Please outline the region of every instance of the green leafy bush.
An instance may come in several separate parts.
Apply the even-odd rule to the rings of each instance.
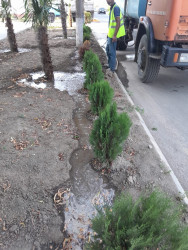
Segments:
[[[98,215],[92,220],[92,228],[97,233],[94,237],[93,241],[89,244],[88,244],[86,249],[100,250],[104,249],[113,250],[141,250],[148,249],[152,250],[156,249],[165,250],[188,250],[188,239],[187,235],[188,231],[188,227],[180,223],[180,210],[171,199],[164,194],[157,191],[155,191],[148,196],[143,196],[135,202],[133,200],[131,196],[127,195],[122,195],[116,199],[112,207],[107,207],[104,209],[98,211]]]
[[[90,33],[91,35],[91,31],[92,31],[90,27],[84,24],[83,27],[83,32]]]
[[[121,145],[123,142],[128,136],[131,125],[131,122],[129,116],[125,113],[118,114],[117,111],[116,103],[111,104],[113,105],[107,105],[104,111],[103,111],[99,114],[99,118],[94,122],[94,126],[92,132],[91,130],[90,138],[90,142],[93,148],[95,154],[102,162],[106,162],[110,164],[117,156],[118,154],[122,152],[122,147]]]
[[[102,80],[100,81],[95,83],[90,86],[89,91],[89,99],[91,103],[91,109],[93,113],[98,115],[106,106],[112,102],[113,95],[114,93],[113,89],[112,89],[107,81]]]
[[[102,71],[102,66],[99,59],[97,55],[90,50],[88,51],[86,51],[84,55],[83,66],[84,71],[86,72],[86,79],[84,85],[85,88],[89,88],[90,84],[92,84],[103,79],[104,79],[104,75]]]

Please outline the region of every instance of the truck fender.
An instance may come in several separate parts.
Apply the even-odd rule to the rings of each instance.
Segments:
[[[156,52],[157,46],[157,42],[154,37],[154,33],[152,23],[149,17],[143,16],[141,17],[140,17],[138,29],[136,38],[135,47],[135,61],[137,61],[137,57],[139,44],[141,39],[144,34],[146,34],[148,39],[148,50],[149,54],[155,54]]]

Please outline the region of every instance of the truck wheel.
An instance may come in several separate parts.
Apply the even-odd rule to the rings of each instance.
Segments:
[[[140,41],[138,51],[138,61],[137,59],[138,67],[138,74],[142,82],[147,83],[149,83],[153,81],[157,76],[159,72],[160,66],[160,60],[158,59],[150,58],[149,55],[148,49],[147,34],[143,35]]]
[[[48,18],[49,22],[52,23],[55,21],[55,17],[54,13],[49,13]]]
[[[125,36],[118,38],[117,41],[117,45],[116,50],[118,50],[122,51],[126,50],[127,46],[127,42],[125,40]]]

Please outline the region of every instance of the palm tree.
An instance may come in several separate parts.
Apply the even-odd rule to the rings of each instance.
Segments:
[[[72,14],[71,9],[71,5],[70,3],[69,3],[68,7],[69,5],[68,12],[69,26],[70,27],[72,27]]]
[[[1,0],[2,12],[2,17],[4,22],[4,20],[6,21],[7,31],[7,35],[10,46],[11,51],[14,52],[18,52],[17,41],[16,43],[16,38],[13,27],[10,11],[11,9],[11,4],[10,0]]]
[[[67,39],[67,30],[66,23],[66,19],[67,13],[66,15],[64,0],[61,0],[61,19],[63,31],[64,38]]]
[[[48,18],[49,14],[49,8],[50,10],[52,4],[52,0],[24,0],[26,12],[25,15],[25,21],[33,20],[32,21],[32,26],[37,29],[38,37],[39,47],[41,54],[41,58],[43,66],[43,69],[47,80],[49,81],[53,81],[54,79],[53,69],[51,57],[49,47],[48,40],[47,27],[49,20]]]

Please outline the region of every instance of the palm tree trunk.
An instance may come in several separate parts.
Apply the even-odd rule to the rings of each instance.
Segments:
[[[69,27],[72,27],[72,18],[71,7],[69,5],[69,16],[68,14],[69,22]]]
[[[14,52],[18,52],[17,44],[16,42],[16,38],[13,27],[12,21],[10,17],[6,17],[7,34],[7,35],[10,46],[11,51]]]
[[[47,28],[44,26],[40,26],[38,29],[38,36],[39,46],[41,54],[41,58],[43,66],[43,69],[45,73],[45,75],[48,81],[54,81],[53,69],[51,57],[49,48],[48,39]]]
[[[67,34],[66,19],[66,13],[65,9],[64,0],[61,0],[61,19],[63,31],[63,35],[66,40],[67,38]]]

